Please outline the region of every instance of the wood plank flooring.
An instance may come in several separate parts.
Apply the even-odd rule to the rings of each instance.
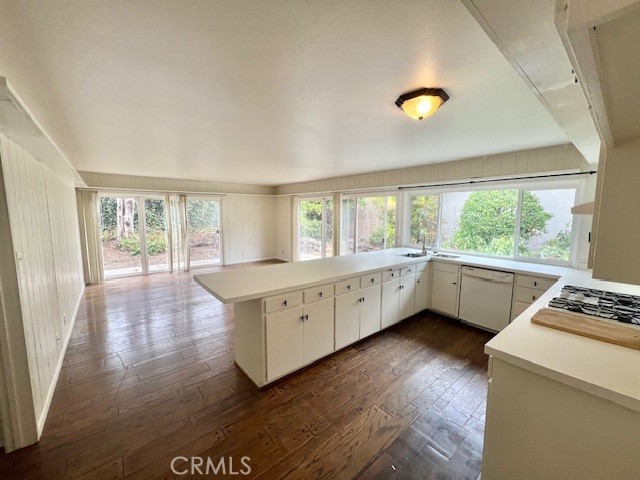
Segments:
[[[191,274],[158,274],[149,276],[114,280],[86,289],[41,441],[36,445],[0,457],[0,477],[44,479],[141,479],[190,478],[171,473],[170,463],[174,457],[211,457],[216,464],[221,457],[232,457],[237,471],[241,457],[250,457],[251,475],[233,478],[282,479],[478,479],[480,470],[487,386],[485,344],[492,335],[430,313],[419,314],[383,332],[343,350],[260,392],[233,364],[233,307],[217,301],[194,282]],[[177,461],[176,468],[182,470],[185,462]]]

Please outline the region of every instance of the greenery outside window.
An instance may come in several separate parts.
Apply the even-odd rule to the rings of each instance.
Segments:
[[[324,258],[333,256],[333,201],[331,197],[324,198],[302,199],[299,202],[299,215],[298,258],[301,260],[310,260],[320,258]]]
[[[342,209],[341,247],[342,253],[356,253],[381,250],[396,247],[396,217],[397,197],[393,195],[378,195],[376,196],[364,196],[350,197],[343,200]]]

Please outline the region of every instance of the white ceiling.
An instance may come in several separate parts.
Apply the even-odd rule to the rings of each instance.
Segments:
[[[640,98],[640,62],[638,61],[640,52],[640,8],[597,26],[595,35],[597,40],[602,80],[603,93],[607,107],[607,113],[613,137],[617,141],[640,137],[640,110],[637,103]]]
[[[0,0],[0,74],[7,77],[57,144],[78,170],[149,176],[264,184],[279,184],[430,163],[468,157],[566,143],[568,138],[459,1],[334,1],[312,2],[214,1],[56,2]],[[452,98],[433,116],[420,122],[408,119],[393,103],[399,94],[421,86],[444,88]]]

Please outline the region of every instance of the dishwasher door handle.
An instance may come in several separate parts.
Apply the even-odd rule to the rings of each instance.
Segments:
[[[506,284],[513,283],[513,281],[497,280],[484,278],[471,275],[463,275],[462,278],[468,278],[489,283],[502,284]]]

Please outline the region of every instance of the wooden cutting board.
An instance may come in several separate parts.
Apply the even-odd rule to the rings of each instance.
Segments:
[[[602,320],[579,314],[547,308],[543,308],[536,313],[531,319],[532,323],[610,343],[638,350],[640,350],[640,326],[629,325],[614,321]]]

